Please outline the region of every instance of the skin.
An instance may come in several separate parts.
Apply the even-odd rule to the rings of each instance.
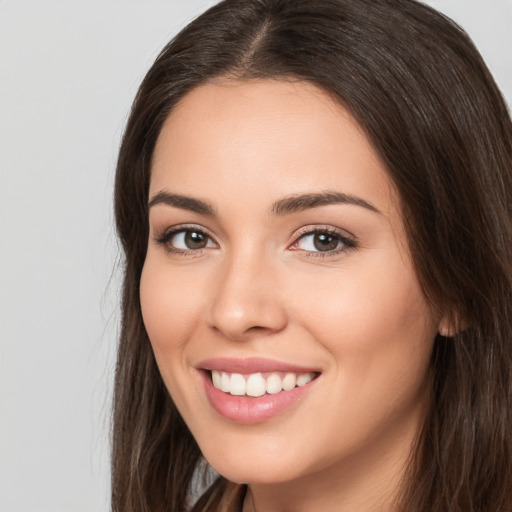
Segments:
[[[254,510],[273,512],[321,510],[352,512],[395,510],[392,503],[423,416],[430,388],[429,364],[434,338],[444,319],[430,309],[422,293],[408,251],[398,199],[382,162],[352,116],[323,91],[300,81],[226,81],[199,86],[183,99],[164,124],[155,149],[150,188],[150,199],[163,191],[206,201],[215,209],[215,216],[159,202],[149,208],[150,233],[140,292],[144,320],[165,385],[208,461],[220,473],[234,482],[250,483],[243,512]],[[264,357],[296,365],[317,368],[321,374],[301,400],[272,419],[245,426],[221,417],[209,403],[196,365],[202,360],[217,357],[243,358]],[[272,205],[286,197],[327,192],[348,194],[365,201],[368,205],[334,203],[276,214]],[[208,237],[204,249],[188,249],[180,235],[161,243],[156,240],[173,227],[205,232]],[[314,228],[334,231],[334,250],[320,251],[312,244]],[[337,239],[338,234],[351,242],[347,245]]]

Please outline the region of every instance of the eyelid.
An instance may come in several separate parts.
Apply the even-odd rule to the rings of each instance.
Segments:
[[[313,224],[302,227],[294,232],[291,236],[291,240],[287,245],[288,250],[299,251],[310,257],[326,257],[338,255],[344,252],[355,249],[358,245],[356,237],[346,230],[330,225],[317,225]],[[168,243],[176,234],[188,231],[195,231],[203,234],[216,246],[213,248],[219,248],[219,245],[211,231],[203,226],[198,224],[185,223],[187,224],[178,224],[157,230],[153,238],[157,244],[162,246],[170,253],[181,255],[192,255],[199,256],[207,249],[212,249],[212,247],[207,247],[196,249],[180,249],[172,246]],[[297,248],[292,248],[292,246],[298,243],[300,239],[316,234],[328,234],[336,237],[341,241],[342,247],[328,251],[313,251]]]
[[[309,224],[304,226],[293,232],[290,238],[294,240],[306,234],[317,232],[333,233],[345,238],[356,240],[356,236],[347,230],[328,224]]]
[[[188,231],[193,231],[201,233],[208,237],[208,238],[218,249],[219,245],[215,238],[208,229],[201,225],[188,223],[186,224],[179,224],[167,227],[160,230],[157,230],[153,238],[156,243],[164,247],[168,252],[172,253],[185,255],[192,254],[198,256],[206,249],[211,249],[211,247],[207,247],[199,249],[180,249],[170,246],[168,242],[177,234]]]
[[[288,249],[291,250],[302,251],[306,255],[312,257],[326,257],[339,255],[339,254],[356,248],[358,244],[357,239],[353,234],[345,230],[329,225],[307,225],[294,232],[292,236],[292,240],[288,245]],[[294,249],[291,249],[292,246],[298,243],[301,239],[316,234],[326,234],[335,236],[342,242],[343,246],[331,251],[309,251],[298,248]]]

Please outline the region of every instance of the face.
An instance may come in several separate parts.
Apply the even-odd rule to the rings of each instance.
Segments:
[[[429,387],[428,370],[433,341],[440,321],[429,309],[418,284],[407,247],[398,201],[384,166],[355,120],[325,93],[308,84],[273,81],[225,82],[200,86],[183,99],[164,124],[155,149],[150,188],[148,249],[140,284],[143,317],[162,377],[175,403],[208,461],[224,476],[238,482],[275,483],[355,468],[363,460],[366,467],[374,460],[398,460],[406,456],[420,423]]]

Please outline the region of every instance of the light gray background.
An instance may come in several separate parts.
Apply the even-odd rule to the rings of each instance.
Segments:
[[[138,83],[163,44],[188,21],[214,2],[206,0],[108,0],[83,2],[68,0],[0,0],[0,512],[98,512],[108,510],[108,437],[109,403],[118,317],[117,310],[119,273],[114,272],[118,250],[114,236],[111,202],[116,153],[127,113]],[[468,30],[482,52],[510,103],[512,99],[512,0],[430,0],[430,4],[454,18]]]

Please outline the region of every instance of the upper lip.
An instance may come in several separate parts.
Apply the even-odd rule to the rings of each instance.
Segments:
[[[247,374],[276,371],[277,372],[302,373],[320,373],[318,369],[289,363],[277,360],[262,358],[232,358],[223,357],[219,358],[212,358],[201,361],[197,366],[198,369],[207,370],[214,370],[235,373]]]

